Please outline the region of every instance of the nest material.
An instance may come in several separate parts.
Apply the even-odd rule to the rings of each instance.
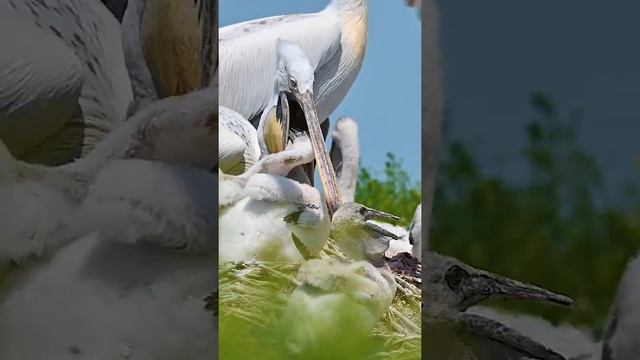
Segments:
[[[219,273],[219,305],[222,309],[221,314],[221,323],[229,320],[242,322],[248,326],[269,331],[269,327],[280,318],[290,295],[297,285],[295,278],[300,264],[296,263],[254,261],[249,262],[220,264]],[[398,286],[391,306],[372,331],[371,335],[384,343],[383,350],[374,355],[373,359],[419,359],[421,352],[421,298],[420,279],[401,271],[394,270],[395,279]],[[334,257],[346,259],[330,238],[327,245],[320,255],[321,258]],[[220,329],[224,332],[224,324]]]

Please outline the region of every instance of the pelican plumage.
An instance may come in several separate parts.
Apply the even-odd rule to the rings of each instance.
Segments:
[[[2,202],[2,211],[32,214],[21,223],[26,231],[14,231],[24,242],[10,243],[14,239],[3,236],[0,250],[8,250],[10,258],[40,255],[41,261],[18,267],[19,286],[5,287],[0,311],[4,320],[0,332],[0,358],[66,359],[70,357],[164,359],[195,359],[208,358],[216,354],[216,323],[205,308],[205,298],[216,285],[217,277],[211,265],[215,263],[217,231],[214,220],[217,176],[207,171],[217,164],[215,149],[217,141],[217,87],[208,87],[152,101],[136,110],[134,116],[112,128],[86,155],[72,163],[54,167],[31,164],[15,159],[8,149],[0,146],[0,192],[18,197],[28,193],[30,199],[20,198],[32,208],[22,211],[18,203]],[[86,16],[81,23],[88,24],[86,31],[92,31],[92,21],[100,21],[102,15],[84,11],[78,2],[66,2],[59,11],[71,12],[69,16]],[[120,39],[118,28],[107,35]],[[50,220],[28,224],[39,216]],[[198,23],[192,19],[182,24],[187,27]],[[162,76],[152,69],[149,76]],[[107,10],[98,3],[99,12]],[[60,331],[60,324],[65,324],[65,331]],[[8,231],[3,222],[2,233]],[[190,2],[175,2],[192,6]]]
[[[12,275],[3,285],[18,283],[10,289],[4,288],[0,311],[0,357],[7,359],[43,359],[60,360],[85,357],[95,359],[141,359],[145,360],[196,359],[209,358],[217,354],[216,335],[217,322],[212,320],[209,312],[205,308],[205,298],[216,285],[218,273],[210,268],[215,261],[215,254],[202,254],[184,253],[142,244],[122,244],[120,240],[105,234],[92,233],[78,238],[25,271],[16,270],[15,279]]]
[[[422,235],[421,220],[422,216],[421,207],[420,203],[415,210],[414,215],[409,231],[409,236],[408,238],[409,242],[412,246],[412,256],[421,261],[422,259]],[[425,245],[428,247],[428,244]]]
[[[217,112],[217,106],[209,100],[214,89],[204,89],[186,95],[162,99],[144,109],[109,134],[86,156],[74,162],[54,167],[28,163],[15,159],[6,147],[0,142],[0,159],[2,163],[0,174],[0,191],[4,200],[0,206],[7,225],[2,227],[3,234],[0,257],[16,260],[48,251],[70,240],[68,235],[69,225],[67,220],[76,208],[85,200],[96,181],[104,177],[104,172],[111,172],[105,186],[111,185],[120,192],[136,183],[128,177],[147,179],[150,189],[162,176],[153,173],[158,166],[139,164],[138,168],[128,161],[162,161],[169,166],[189,166],[205,170],[210,169],[216,164],[215,145],[218,136],[212,129],[211,119]],[[100,217],[88,217],[86,226],[100,226]],[[124,177],[112,171],[113,167],[130,176]],[[115,162],[124,162],[129,165],[109,166]],[[215,181],[207,191],[216,191]],[[42,216],[44,211],[51,215]]]
[[[220,174],[219,220],[220,234],[220,262],[258,260],[300,261],[309,256],[317,255],[325,244],[329,233],[330,221],[327,207],[318,190],[311,186],[285,177],[293,168],[313,161],[313,153],[308,136],[299,137],[284,151],[267,155],[245,173],[235,176]]]
[[[341,199],[343,203],[354,202],[359,169],[360,151],[358,133],[358,125],[354,119],[347,117],[341,117],[336,123],[331,135],[332,144],[330,151],[330,157],[338,178],[338,184],[340,191]]]
[[[257,132],[258,142],[261,149],[261,157],[281,153],[286,147],[292,137],[299,137],[299,131],[308,130],[309,140],[315,158],[318,162],[320,175],[325,194],[325,199],[329,213],[333,213],[340,203],[338,184],[333,166],[325,148],[317,115],[313,102],[314,74],[308,57],[298,46],[291,42],[277,38],[273,46],[278,58],[274,68],[275,73],[271,80],[272,87],[270,100],[261,116]],[[252,139],[248,136],[244,140],[238,131],[224,131],[233,138],[220,140],[226,146],[221,148],[222,152],[228,153],[227,145],[232,143],[245,144],[245,149],[251,148]],[[291,96],[300,106],[304,120],[291,116],[287,95]],[[306,122],[304,127],[289,126],[289,118]],[[229,120],[242,121],[242,115],[229,117]],[[324,205],[320,207],[315,205],[311,207],[317,210],[325,209]],[[252,172],[266,172],[276,175],[269,171],[257,171]],[[312,178],[314,174],[308,174],[307,178]],[[238,125],[237,128],[243,128],[245,125]],[[254,133],[247,131],[247,135]],[[310,162],[297,164],[302,165]],[[243,176],[248,177],[248,173]]]
[[[362,347],[371,330],[387,311],[394,297],[397,287],[393,274],[385,269],[380,269],[365,261],[346,262],[333,258],[327,259],[313,259],[302,264],[296,277],[298,284],[290,296],[281,322],[283,336],[290,358],[298,359],[313,358],[312,354],[322,354],[327,358],[358,358],[363,352]],[[339,345],[347,337],[350,344],[358,344],[347,347]]]
[[[123,56],[119,24],[100,2],[67,1],[55,0],[45,2],[33,0],[22,1],[4,0],[0,2],[0,27],[1,33],[0,78],[0,137],[14,155],[21,159],[51,165],[65,163],[87,154],[103,136],[125,120],[127,109],[132,98],[132,92]],[[21,33],[23,37],[15,37],[14,33]]]
[[[396,220],[400,219],[398,217],[378,210],[372,209],[357,203],[343,203],[336,212],[332,220],[331,233],[331,237],[345,254],[352,260],[359,261],[365,260],[379,267],[384,266],[385,262],[384,256],[389,247],[390,240],[397,240],[399,236],[374,223],[367,221],[375,218]]]
[[[612,306],[604,335],[603,343],[602,360],[626,360],[637,359],[640,355],[640,312],[638,311],[640,302],[640,286],[638,285],[640,277],[640,257],[636,257],[630,261],[619,283],[615,302]]]
[[[332,0],[326,8],[318,13],[285,15],[252,20],[223,27],[219,29],[219,67],[220,105],[233,109],[255,124],[271,98],[273,85],[272,80],[276,72],[277,58],[275,47],[276,39],[283,39],[295,43],[307,56],[315,73],[313,93],[319,119],[323,123],[338,106],[354,82],[363,62],[366,47],[367,31],[367,0]]]
[[[246,119],[236,112],[225,107],[219,107],[219,167],[223,172],[233,175],[238,175],[246,171],[260,159],[261,155],[257,131]]]

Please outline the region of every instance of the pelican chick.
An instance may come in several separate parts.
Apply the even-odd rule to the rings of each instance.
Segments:
[[[529,299],[567,306],[574,304],[572,299],[529,284],[523,283],[471,267],[453,258],[443,256],[434,252],[426,252],[423,264],[423,335],[426,342],[424,349],[428,357],[446,360],[468,359],[483,360],[503,360],[527,358],[549,360],[564,360],[563,356],[541,344],[494,320],[477,315],[466,313],[467,309],[487,299],[499,298],[510,299]]]
[[[133,158],[163,161],[170,165],[193,166],[202,169],[211,169],[217,162],[215,150],[217,135],[212,129],[211,119],[217,115],[217,106],[211,102],[211,96],[215,95],[215,89],[207,88],[186,95],[159,100],[141,111],[107,135],[87,156],[71,163],[53,167],[27,163],[16,159],[0,141],[0,194],[4,200],[0,206],[6,226],[0,227],[0,258],[19,260],[34,255],[38,256],[50,249],[54,249],[72,238],[65,234],[72,219],[71,213],[83,202],[101,172],[113,162],[126,161]],[[111,180],[105,182],[121,186],[124,190],[131,179],[121,174],[134,174],[153,182],[153,174],[148,179],[144,174],[145,165],[138,169],[123,165],[118,168],[122,172],[110,175]],[[87,226],[101,226],[100,218],[87,218]],[[215,180],[207,190],[210,194],[216,189]],[[47,216],[42,216],[42,211],[47,211]],[[215,212],[215,201],[211,207]]]
[[[322,354],[323,358],[345,358],[363,354],[364,342],[369,335],[371,330],[389,308],[394,297],[397,285],[392,274],[384,269],[378,269],[367,261],[346,262],[333,258],[326,259],[313,259],[306,262],[300,267],[296,279],[299,284],[290,296],[281,323],[283,330],[285,343],[290,356],[301,359],[308,358],[314,354]],[[345,353],[345,349],[354,353]]]
[[[330,221],[327,208],[318,190],[313,187],[285,177],[293,168],[311,161],[313,156],[309,138],[305,136],[297,137],[285,151],[265,156],[248,171],[238,176],[220,175],[219,217],[220,237],[220,261],[246,261],[252,259],[275,261],[299,261],[305,258],[317,255],[324,246],[329,233]]]
[[[398,239],[397,235],[374,223],[367,221],[376,218],[398,220],[398,217],[381,211],[372,209],[360,204],[352,202],[343,204],[338,208],[332,219],[331,232],[331,237],[344,253],[350,258],[357,261],[365,260],[370,262],[374,265],[380,267],[385,264],[384,254],[389,247],[389,241]]]

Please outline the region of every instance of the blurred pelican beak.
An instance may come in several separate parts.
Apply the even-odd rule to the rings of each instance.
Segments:
[[[293,94],[303,110],[309,131],[310,139],[318,166],[321,180],[330,214],[333,214],[338,208],[340,204],[340,195],[336,175],[332,164],[326,150],[325,144],[320,125],[313,101],[313,94],[309,91],[302,93],[294,91]]]
[[[380,219],[399,220],[399,217],[385,212],[369,208],[366,208],[366,211],[364,215],[365,225],[369,229],[389,238],[396,240],[399,238],[396,234],[392,233],[376,224],[368,222],[367,220],[374,219]]]
[[[391,232],[376,224],[365,221],[364,225],[369,229],[377,233],[386,237],[388,237],[395,240],[399,239],[399,236]]]
[[[528,299],[566,306],[570,306],[574,303],[572,299],[566,296],[552,292],[534,285],[521,282],[484,271],[476,270],[466,270],[459,266],[455,266],[447,271],[446,279],[450,286],[464,292],[464,299],[461,305],[463,311],[472,306],[476,305],[482,301],[488,299],[502,298],[503,299]]]

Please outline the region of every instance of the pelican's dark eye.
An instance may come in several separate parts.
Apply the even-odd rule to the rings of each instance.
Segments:
[[[293,79],[292,77],[289,79],[291,88],[296,89],[297,87],[297,82],[294,77]]]
[[[363,207],[362,206],[359,210],[360,215],[364,216],[365,214],[366,216],[367,210],[367,209]]]
[[[460,286],[461,282],[469,277],[469,273],[460,267],[456,265],[449,268],[445,276],[447,283],[452,290],[457,291],[459,286]]]

